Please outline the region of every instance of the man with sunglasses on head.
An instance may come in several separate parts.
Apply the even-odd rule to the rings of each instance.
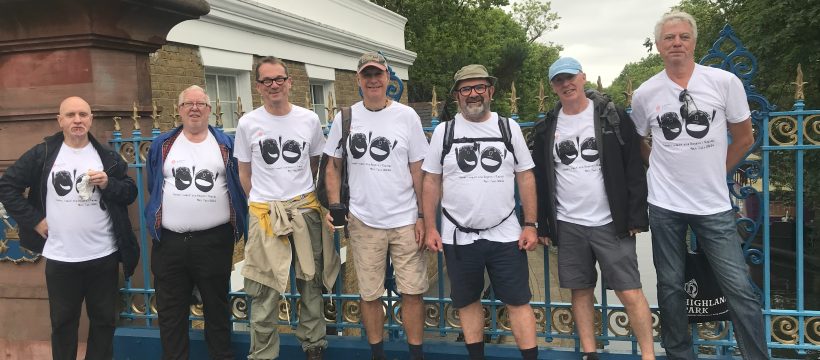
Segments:
[[[423,251],[424,221],[420,211],[422,180],[421,164],[428,147],[419,116],[413,109],[388,98],[387,92],[390,81],[387,61],[379,52],[367,52],[360,57],[357,67],[357,80],[363,99],[351,107],[350,131],[345,147],[340,142],[342,135],[341,113],[335,116],[324,151],[330,158],[326,173],[327,195],[331,207],[340,207],[342,151],[347,151],[346,163],[350,193],[348,220],[349,239],[361,298],[361,313],[373,359],[386,359],[383,345],[384,307],[380,298],[385,292],[386,259],[389,252],[393,266],[397,288],[401,296],[401,316],[406,334],[411,360],[423,359],[422,345],[423,335],[423,294],[428,288],[426,257]],[[325,222],[332,229],[332,217],[328,215]]]
[[[631,115],[639,135],[651,138],[652,147],[643,142],[642,155],[649,165],[648,176],[649,219],[652,236],[654,262],[658,279],[658,298],[662,331],[662,343],[669,359],[695,359],[688,328],[684,282],[687,227],[696,234],[698,247],[704,251],[728,304],[739,349],[745,359],[768,359],[760,302],[750,282],[726,182],[727,173],[734,170],[754,141],[747,98],[741,81],[732,73],[694,63],[694,53],[697,37],[697,27],[693,16],[683,12],[674,11],[664,15],[655,25],[655,43],[666,68],[642,84],[634,93]]]
[[[560,99],[557,106],[546,114],[545,120],[537,124],[533,153],[539,200],[539,235],[545,244],[552,243],[558,246],[558,273],[561,287],[571,289],[573,314],[583,353],[582,359],[597,359],[594,323],[594,290],[598,276],[595,265],[599,263],[604,286],[615,291],[628,313],[631,327],[638,341],[643,359],[654,359],[651,316],[648,304],[642,291],[636,251],[636,234],[648,230],[645,171],[640,155],[640,139],[635,132],[633,123],[623,109],[616,108],[609,98],[593,90],[584,90],[586,76],[577,60],[564,56],[549,67],[550,86]]]
[[[244,288],[251,300],[249,359],[275,359],[279,357],[280,341],[277,329],[279,316],[279,299],[286,289],[292,264],[296,277],[296,285],[301,297],[301,305],[296,333],[308,360],[322,359],[327,345],[324,313],[323,286],[331,290],[339,270],[339,260],[330,235],[322,225],[321,208],[315,194],[314,178],[325,141],[318,115],[312,111],[289,103],[289,94],[293,80],[289,76],[287,65],[280,58],[262,57],[255,66],[256,89],[264,104],[240,118],[236,133],[236,157],[239,163],[239,175],[249,202],[249,227],[245,250],[245,259],[241,274],[245,277]]]
[[[424,216],[428,219],[435,219],[440,198],[442,213],[442,233],[437,232],[435,221],[427,222],[427,247],[430,251],[445,252],[453,304],[458,310],[470,360],[484,359],[484,310],[481,304],[485,269],[488,274],[496,298],[506,304],[514,337],[524,360],[536,359],[538,354],[536,342],[534,313],[530,305],[529,271],[526,251],[533,251],[538,244],[535,182],[532,169],[534,165],[520,127],[515,121],[501,117],[490,109],[496,78],[489,75],[484,65],[466,65],[456,73],[450,93],[458,102],[459,112],[454,119],[438,125],[432,136],[429,150],[422,167],[425,173],[423,193]],[[520,194],[524,220],[523,229],[515,213],[515,187],[517,183]]]
[[[241,238],[245,228],[246,200],[240,184],[233,152],[233,140],[221,131],[216,130],[209,125],[211,110],[210,99],[201,87],[193,85],[179,93],[177,109],[182,125],[160,135],[151,144],[146,165],[149,200],[144,210],[148,232],[153,239],[151,266],[154,278],[163,360],[180,360],[189,358],[189,313],[192,291],[196,286],[202,298],[205,322],[205,338],[210,359],[233,359],[228,292],[234,243]]]

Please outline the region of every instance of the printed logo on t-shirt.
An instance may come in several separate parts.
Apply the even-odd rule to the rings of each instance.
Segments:
[[[486,146],[482,151],[480,143],[476,143],[458,147],[455,152],[458,167],[462,172],[467,173],[473,171],[479,163],[484,170],[490,173],[496,172],[501,166],[503,160],[507,155],[507,151],[505,148],[503,152],[494,146]],[[479,159],[478,153],[481,154]]]
[[[580,149],[580,155],[582,159],[588,162],[594,162],[599,159],[599,155],[597,145],[597,140],[593,137],[588,137],[582,142],[580,141],[580,137],[576,137],[574,141],[571,139],[564,140],[555,145],[556,152],[561,162],[565,165],[570,165],[576,160],[579,155],[579,147]]]
[[[396,139],[391,144],[390,140],[382,136],[372,137],[372,131],[366,136],[362,133],[353,133],[350,135],[349,144],[350,153],[354,159],[359,159],[369,152],[371,158],[379,162],[386,160],[398,143]]]
[[[260,152],[265,163],[272,165],[281,157],[287,162],[291,164],[296,163],[301,157],[302,152],[308,143],[303,141],[301,145],[296,140],[288,140],[282,143],[282,139],[280,136],[278,143],[276,139],[267,138],[259,141]]]
[[[656,120],[666,140],[674,140],[680,135],[682,130],[685,129],[688,135],[696,139],[700,139],[704,137],[708,134],[711,122],[714,118],[717,111],[713,110],[711,117],[704,111],[698,110],[690,96],[680,108],[680,118],[676,112],[666,112],[659,116],[656,116]],[[681,117],[685,122],[685,126],[682,126]],[[692,107],[696,110],[691,111]]]
[[[214,187],[214,183],[218,176],[218,174],[208,169],[202,169],[196,173],[196,165],[191,168],[186,167],[172,168],[171,172],[175,180],[175,187],[181,191],[187,189],[193,183],[197,189],[204,193],[209,192]],[[195,175],[192,177],[195,172]]]
[[[73,171],[63,170],[52,172],[52,185],[56,194],[61,198],[66,196],[73,190],[78,193],[80,192],[77,186],[87,174],[86,172],[80,172],[78,175],[76,168]],[[92,204],[94,200],[88,199],[90,200],[75,199],[77,200],[67,200],[82,203]],[[106,210],[105,204],[103,202],[99,202],[101,210]],[[96,192],[96,186],[93,186],[91,190],[92,194]]]

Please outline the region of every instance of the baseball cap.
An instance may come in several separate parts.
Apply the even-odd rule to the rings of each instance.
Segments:
[[[357,69],[357,73],[359,73],[364,69],[371,66],[375,67],[383,71],[387,71],[387,62],[385,58],[380,54],[376,52],[365,52],[359,59]]]
[[[495,85],[497,78],[489,75],[488,72],[484,66],[479,64],[471,64],[463,67],[455,73],[454,78],[454,82],[450,90],[450,94],[451,93],[456,90],[456,87],[460,81],[464,80],[480,78],[484,78],[490,81],[491,85]]]
[[[548,76],[550,81],[558,74],[577,74],[582,71],[581,65],[576,59],[569,57],[562,57],[553,63],[549,68]]]

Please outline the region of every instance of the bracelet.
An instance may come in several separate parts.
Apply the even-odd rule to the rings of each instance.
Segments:
[[[424,217],[423,213],[422,212],[418,212],[417,216],[419,219],[423,219]]]

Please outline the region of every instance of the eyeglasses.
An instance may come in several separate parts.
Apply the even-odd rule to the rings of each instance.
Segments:
[[[474,90],[476,94],[484,94],[490,86],[491,85],[485,84],[477,84],[479,85],[470,86],[466,86],[456,89],[456,91],[458,91],[460,95],[465,96],[469,96]]]
[[[199,109],[202,109],[206,107],[210,107],[210,104],[205,102],[184,102],[180,104],[181,107],[186,108],[190,108],[195,107]]]
[[[262,84],[267,87],[269,87],[273,85],[274,82],[278,85],[282,85],[289,77],[277,77],[272,79],[270,78],[266,78],[259,80],[256,81],[261,84]]]
[[[679,95],[679,101],[683,103],[682,110],[682,115],[687,118],[690,113],[690,103],[695,112],[699,110],[696,105],[694,100],[690,94],[687,89],[683,89]]]

